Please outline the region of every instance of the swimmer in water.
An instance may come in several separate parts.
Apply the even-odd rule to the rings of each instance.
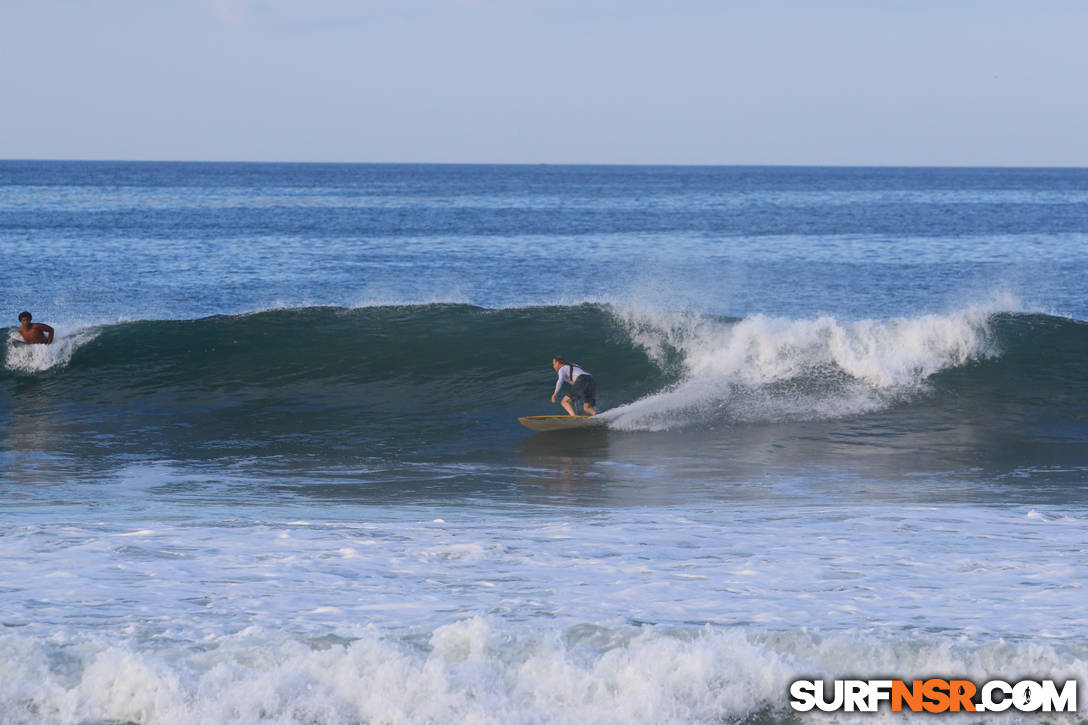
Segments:
[[[20,325],[17,329],[22,337],[22,341],[27,344],[52,344],[54,336],[54,329],[49,325],[42,323],[32,323],[32,317],[31,313],[27,311],[22,311],[18,317]],[[11,340],[13,344],[19,342],[18,340]]]

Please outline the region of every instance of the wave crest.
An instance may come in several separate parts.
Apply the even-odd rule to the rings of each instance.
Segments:
[[[666,429],[722,417],[745,421],[836,417],[880,409],[925,388],[930,377],[940,371],[1000,354],[990,323],[995,311],[978,307],[955,313],[883,320],[841,321],[829,315],[804,321],[756,315],[739,320],[704,317],[686,317],[667,321],[656,338],[647,334],[647,326],[636,319],[628,319],[634,339],[641,341],[650,356],[663,361],[670,347],[683,362],[683,379],[666,389],[607,413],[613,427],[624,429]]]
[[[56,413],[58,425],[76,419],[101,427],[131,426],[149,435],[173,425],[231,441],[240,429],[273,431],[290,436],[385,436],[397,424],[407,446],[423,425],[443,441],[472,426],[507,427],[514,416],[556,412],[547,400],[555,381],[549,359],[558,352],[579,360],[598,380],[603,416],[614,430],[648,430],[727,426],[740,422],[821,420],[881,411],[904,403],[949,417],[964,411],[981,421],[1023,414],[1063,430],[1088,387],[1083,361],[1088,354],[1088,325],[1074,320],[981,307],[939,314],[881,320],[793,319],[757,315],[741,319],[594,304],[488,310],[467,305],[437,304],[358,308],[302,308],[176,321],[138,321],[76,330],[59,337],[55,345],[7,350],[2,378],[37,377],[41,385],[7,387],[17,406],[24,394]]]

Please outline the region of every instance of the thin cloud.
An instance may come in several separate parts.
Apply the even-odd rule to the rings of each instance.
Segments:
[[[227,25],[243,25],[248,21],[250,16],[251,0],[210,0],[213,11],[218,20]]]

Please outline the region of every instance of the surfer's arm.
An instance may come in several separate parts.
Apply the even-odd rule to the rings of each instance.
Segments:
[[[554,404],[564,382],[564,377],[563,370],[569,366],[562,366],[558,371],[558,379],[551,399]]]
[[[54,334],[54,329],[50,326],[46,324],[42,323],[38,323],[37,326],[47,337],[44,344],[50,344],[53,342]]]

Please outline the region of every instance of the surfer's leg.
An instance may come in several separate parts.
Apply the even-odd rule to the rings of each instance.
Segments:
[[[590,375],[587,374],[580,377],[577,382],[583,383],[582,387],[580,391],[583,402],[583,407],[586,413],[593,415],[597,415],[596,404],[596,390],[595,379]]]
[[[570,416],[574,416],[576,415],[570,396],[564,396],[561,402],[562,407],[567,411]]]

